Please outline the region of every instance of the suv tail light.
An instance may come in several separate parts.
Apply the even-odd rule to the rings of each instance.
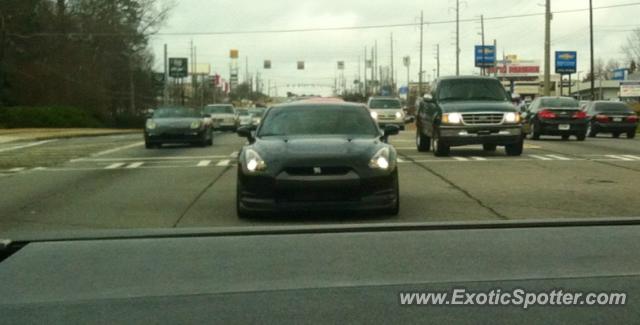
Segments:
[[[586,113],[587,112],[581,111],[577,112],[573,115],[574,120],[575,119],[586,119],[588,117]]]
[[[546,110],[543,110],[538,113],[538,117],[541,119],[554,119],[558,116],[555,113],[549,110],[545,109]]]
[[[600,122],[607,122],[609,121],[609,117],[606,115],[599,114],[595,116],[596,120]]]
[[[638,116],[636,115],[631,115],[627,117],[627,121],[633,123],[638,122]]]

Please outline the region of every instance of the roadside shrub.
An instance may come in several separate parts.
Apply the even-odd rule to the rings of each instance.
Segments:
[[[103,124],[94,116],[85,110],[73,107],[4,107],[0,109],[0,126],[7,128],[90,128],[103,127]]]

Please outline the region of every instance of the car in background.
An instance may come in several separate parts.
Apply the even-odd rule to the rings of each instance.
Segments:
[[[452,146],[459,146],[481,144],[485,151],[491,152],[496,150],[498,146],[504,146],[508,156],[520,156],[523,151],[522,127],[518,110],[513,106],[510,96],[498,80],[490,77],[466,76],[458,77],[444,77],[437,80],[431,93],[426,95],[419,104],[417,120],[416,144],[418,151],[423,152],[432,150],[436,156],[448,156]]]
[[[539,140],[542,135],[561,136],[563,140],[568,140],[571,136],[575,136],[578,141],[585,141],[587,133],[588,119],[587,113],[580,109],[580,104],[576,99],[569,97],[538,97],[523,115],[525,131],[532,139]]]
[[[206,115],[195,109],[182,107],[162,107],[155,110],[151,116],[146,120],[144,134],[146,149],[160,147],[164,144],[171,143],[187,143],[204,147],[213,144],[213,133],[211,127],[203,120]]]
[[[367,105],[371,111],[371,115],[378,123],[383,130],[386,125],[395,125],[401,130],[405,130],[405,114],[401,100],[395,97],[379,96],[381,97],[376,96],[369,99]]]
[[[399,128],[394,125],[388,125],[383,134],[367,107],[359,103],[321,103],[293,103],[276,106],[268,109],[261,124],[257,127],[243,127],[238,130],[239,135],[248,139],[249,144],[244,147],[239,156],[237,184],[237,215],[242,218],[274,213],[326,210],[333,211],[366,211],[397,216],[399,209],[399,185],[397,165],[397,151],[385,141],[389,136],[398,134]]]
[[[238,123],[239,127],[244,126],[251,125],[252,123],[252,117],[248,110],[246,109],[237,109],[236,111],[236,115],[238,119]]]
[[[579,101],[579,103],[580,109],[586,112],[587,106],[592,102],[588,101],[583,100]]]
[[[257,108],[253,108],[249,109],[249,113],[251,116],[251,124],[255,126],[259,125],[266,110],[265,108],[261,108],[255,107]]]
[[[230,104],[213,104],[211,105],[207,105],[204,109],[204,113],[210,115],[212,119],[215,130],[225,130],[236,131],[239,123],[234,107]]]
[[[596,137],[598,133],[611,133],[614,138],[618,138],[621,134],[626,133],[627,138],[631,139],[635,138],[638,126],[638,115],[626,104],[622,102],[600,101],[596,101],[590,103],[586,108],[586,112],[589,117],[588,132],[588,137]]]

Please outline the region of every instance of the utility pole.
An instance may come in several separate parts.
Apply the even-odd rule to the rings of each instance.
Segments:
[[[391,43],[391,66],[390,64],[391,73],[390,77],[391,81],[392,94],[395,94],[394,72],[394,54],[393,37],[393,33],[391,33],[391,39],[390,37]]]
[[[544,48],[545,52],[544,63],[545,67],[544,78],[544,96],[550,96],[550,74],[551,70],[550,59],[550,27],[552,18],[551,13],[551,0],[546,0],[545,21],[545,46]]]
[[[440,76],[440,47],[438,43],[436,46],[436,56],[437,74],[437,78],[441,77]]]
[[[456,0],[456,76],[460,76],[460,30],[459,25],[460,27],[459,8],[460,4],[459,0]]]
[[[375,79],[380,79],[380,77],[378,69],[378,44],[376,39],[375,44],[374,56],[375,74]]]
[[[591,72],[590,74],[591,100],[596,100],[595,93],[595,75],[594,67],[595,69],[594,58],[594,39],[593,34],[594,36],[593,29],[593,9],[592,0],[589,1],[590,33],[590,66]]]
[[[367,68],[367,48],[365,45],[364,52],[364,96],[367,97],[368,95],[368,85],[367,81],[368,77]]]
[[[422,92],[423,86],[423,80],[422,76],[423,64],[423,36],[424,22],[424,18],[423,11],[421,11],[420,26],[420,48],[419,69],[419,76],[418,93],[418,97],[422,98],[423,94]]]
[[[495,63],[494,70],[495,68],[494,76],[497,77],[498,75],[498,68],[497,63],[496,61]],[[498,40],[494,39],[493,43],[495,51],[496,51],[496,55],[497,53],[497,41]],[[497,62],[497,54],[496,56],[496,60]]]
[[[163,104],[167,106],[168,98],[168,81],[169,77],[168,66],[168,46],[165,42],[164,47],[164,78],[163,99]]]
[[[482,53],[482,61],[484,65],[485,57],[485,50],[484,52],[485,44],[485,36],[484,21],[484,17],[485,16],[481,15],[481,40],[483,52]],[[483,77],[486,73],[485,72],[485,66],[481,67],[481,74]]]

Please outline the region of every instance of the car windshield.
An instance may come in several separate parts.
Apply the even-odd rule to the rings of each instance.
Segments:
[[[249,112],[246,110],[240,110],[236,111],[239,116],[249,116]]]
[[[541,106],[547,108],[545,107],[552,108],[577,108],[581,105],[575,100],[571,98],[548,98],[546,99],[542,99],[541,102]]]
[[[626,104],[622,103],[596,103],[595,105],[595,109],[597,112],[608,113],[631,113],[632,111]]]
[[[234,114],[234,110],[232,106],[209,106],[205,107],[204,112],[208,114]]]
[[[401,103],[399,100],[393,99],[372,99],[370,102],[369,107],[372,109],[397,109],[401,108]]]
[[[196,118],[201,117],[201,113],[196,109],[184,108],[160,108],[155,110],[153,114],[153,118]]]
[[[497,80],[473,79],[464,79],[460,80],[445,80],[441,81],[438,87],[439,91],[437,96],[439,100],[448,101],[505,101],[509,100],[506,92],[503,86]]]
[[[328,105],[315,106],[311,105],[303,105],[301,106],[293,106],[277,107],[270,110],[263,122],[258,135],[262,137],[271,136],[302,136],[325,135],[352,135],[374,137],[379,136],[378,129],[364,107],[358,106],[354,107],[350,106]]]

